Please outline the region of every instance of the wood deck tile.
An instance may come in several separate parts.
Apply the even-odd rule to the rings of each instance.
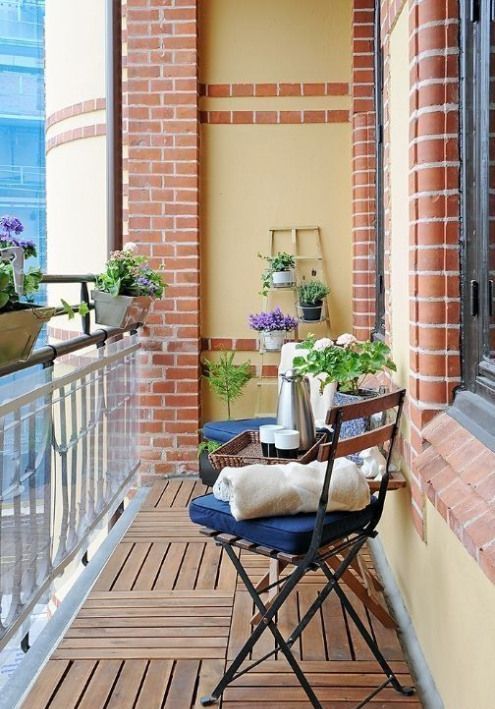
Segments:
[[[231,659],[246,640],[254,608],[229,559],[212,539],[202,536],[188,518],[187,506],[192,498],[207,491],[204,485],[189,478],[157,481],[130,528],[108,562],[87,599],[25,701],[22,709],[199,709],[199,697],[209,693],[224,671],[227,656]],[[342,709],[352,707],[382,681],[381,670],[345,615],[335,594],[331,594],[293,649],[325,708]],[[280,653],[237,680],[225,693],[220,709],[250,709],[258,706],[289,709],[307,709],[309,705],[286,661]],[[325,582],[322,573],[308,574],[279,613],[278,623],[283,635],[288,635]],[[359,600],[352,599],[361,618],[379,640],[384,654],[405,683],[412,683],[395,633],[368,616]],[[372,700],[370,707],[410,709],[420,707],[419,699],[402,697],[387,687]],[[256,583],[266,574],[270,560],[242,551],[242,558],[251,579]],[[271,635],[266,632],[251,654],[254,660],[275,646]],[[373,573],[372,561],[365,551],[360,562]]]

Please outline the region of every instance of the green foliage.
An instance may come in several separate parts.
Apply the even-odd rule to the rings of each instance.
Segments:
[[[166,285],[162,279],[161,275],[150,268],[145,257],[134,254],[134,245],[128,245],[124,250],[115,252],[111,256],[106,265],[106,271],[96,277],[96,289],[114,296],[121,295],[134,296],[150,296],[154,298],[160,298],[163,294]]]
[[[198,458],[202,453],[207,452],[208,454],[213,453],[219,448],[223,445],[219,442],[210,440],[203,440],[198,446]]]
[[[295,257],[287,252],[278,252],[274,257],[264,257],[262,254],[258,253],[258,257],[264,259],[267,263],[267,267],[263,272],[261,277],[262,281],[262,288],[260,292],[264,297],[272,286],[272,273],[277,272],[288,271],[295,268]]]
[[[10,262],[0,261],[0,311],[5,310],[13,310],[19,301],[19,295],[15,292],[14,281],[13,268]],[[36,268],[31,268],[24,274],[24,294],[25,298],[28,302],[32,302],[34,293],[38,291],[41,282],[42,276],[40,269]]]
[[[304,355],[295,357],[293,361],[294,368],[302,374],[321,375],[321,391],[332,382],[337,382],[340,392],[353,392],[359,389],[360,379],[369,374],[374,374],[386,369],[396,372],[396,366],[391,358],[390,348],[384,343],[379,341],[355,342],[346,347],[334,345],[330,340],[319,341],[314,338],[310,338],[298,345],[298,349],[304,350]]]
[[[90,312],[88,306],[86,302],[82,302],[74,309],[68,302],[61,298],[61,302],[65,313],[68,317],[69,321],[75,318],[76,311],[83,317]]]
[[[302,284],[298,287],[299,304],[303,305],[319,305],[322,300],[330,293],[330,289],[325,284],[319,280],[316,279]]]
[[[249,361],[238,364],[234,364],[234,352],[223,352],[218,361],[210,361],[204,358],[203,363],[206,368],[205,376],[212,391],[223,401],[227,404],[227,411],[228,419],[231,419],[231,403],[241,396],[244,388],[253,375],[251,369],[251,365]]]

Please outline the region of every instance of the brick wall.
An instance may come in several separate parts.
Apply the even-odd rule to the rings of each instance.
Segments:
[[[354,275],[353,290],[353,327],[355,336],[361,339],[368,339],[374,327],[375,316],[375,143],[374,82],[373,54],[374,0],[354,0],[353,11],[353,74],[352,97],[353,177],[353,270]]]
[[[149,257],[154,268],[165,268],[165,279],[169,285],[165,298],[155,304],[143,334],[144,353],[141,359],[141,398],[140,415],[142,472],[145,480],[149,474],[182,472],[196,469],[196,449],[200,417],[199,378],[200,335],[199,330],[199,208],[198,32],[197,0],[127,0],[125,41],[127,46],[124,93],[127,158],[125,165],[128,184],[127,239],[138,244],[139,252]]]

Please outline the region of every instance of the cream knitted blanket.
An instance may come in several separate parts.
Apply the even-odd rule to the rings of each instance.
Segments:
[[[262,517],[316,512],[323,484],[326,467],[326,463],[315,461],[306,465],[294,462],[283,465],[265,465],[259,464],[236,468],[227,467],[222,470],[213,488],[213,493],[218,499],[229,501],[232,514],[237,521]],[[367,506],[370,501],[370,491],[365,477],[354,463],[345,458],[340,458],[335,460],[332,474],[327,511],[357,511]]]

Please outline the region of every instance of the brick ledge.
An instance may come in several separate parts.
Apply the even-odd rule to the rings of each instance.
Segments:
[[[495,453],[487,448],[448,414],[444,413],[437,416],[423,431],[423,436],[430,445],[416,460],[415,471],[422,481],[424,491],[433,505],[437,509],[469,553],[474,557],[487,577],[495,584]]]

